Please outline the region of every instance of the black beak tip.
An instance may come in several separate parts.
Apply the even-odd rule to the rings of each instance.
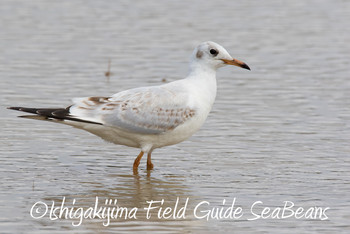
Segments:
[[[243,68],[249,70],[251,70],[249,66],[247,64],[243,64],[242,67]]]

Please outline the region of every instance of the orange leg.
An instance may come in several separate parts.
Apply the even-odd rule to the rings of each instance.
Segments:
[[[152,170],[154,166],[151,161],[151,152],[149,152],[147,156],[147,170]]]
[[[133,167],[134,172],[138,170],[138,167],[140,163],[140,161],[144,153],[142,150],[139,155],[137,157],[134,162]]]

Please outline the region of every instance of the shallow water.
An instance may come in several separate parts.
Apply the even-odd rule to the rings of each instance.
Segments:
[[[250,233],[348,233],[350,213],[350,116],[349,43],[350,2],[338,0],[312,1],[218,1],[170,2],[144,1],[140,2],[120,1],[23,1],[3,0],[0,6],[0,68],[1,108],[0,175],[3,181],[0,186],[0,224],[2,233],[95,233],[118,232],[201,233],[226,232]],[[8,106],[53,107],[69,106],[72,97],[109,95],[125,89],[173,81],[186,75],[189,57],[196,44],[210,39],[221,44],[236,58],[244,61],[252,68],[251,72],[233,67],[221,69],[218,73],[218,95],[212,111],[202,129],[188,140],[180,144],[156,150],[152,155],[155,168],[150,174],[145,169],[145,159],[141,162],[139,174],[134,176],[130,167],[139,150],[107,143],[88,133],[66,126],[38,121],[16,118],[18,113],[4,108]],[[87,219],[78,227],[72,227],[72,220],[52,220],[47,216],[37,220],[30,216],[31,207],[39,201],[59,206],[65,197],[68,208],[76,198],[75,207],[93,207],[97,195],[103,206],[105,199],[118,199],[118,205],[129,208],[138,207],[137,219],[113,219],[108,227],[103,226],[103,220]],[[297,207],[329,207],[327,220],[298,218],[247,220],[254,217],[249,209],[256,201],[263,201],[254,211],[261,212],[263,206],[274,208],[283,207],[285,201],[293,202]],[[210,201],[210,207],[220,207],[226,198],[225,208],[230,207],[235,197],[237,206],[243,209],[244,216],[239,219],[200,219],[191,212],[201,201]],[[159,219],[155,211],[148,220],[146,214],[147,201],[165,199],[165,206],[174,207],[178,197],[182,207],[189,198],[186,219]],[[112,75],[108,81],[104,75],[110,58]]]

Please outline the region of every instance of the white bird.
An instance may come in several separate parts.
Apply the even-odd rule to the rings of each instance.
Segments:
[[[66,108],[39,108],[9,107],[9,109],[32,113],[37,115],[27,115],[22,117],[52,121],[69,125],[85,130],[98,136],[105,140],[113,143],[142,149],[134,162],[133,169],[136,174],[142,156],[147,153],[147,170],[154,169],[151,160],[151,154],[154,149],[182,142],[198,131],[205,121],[211,109],[215,99],[217,90],[216,77],[216,70],[226,65],[235,65],[250,70],[246,64],[232,57],[223,47],[216,43],[209,41],[200,44],[193,52],[190,64],[190,72],[186,78],[157,86],[143,87],[126,90],[115,94],[109,97],[90,97],[73,99],[74,104]]]

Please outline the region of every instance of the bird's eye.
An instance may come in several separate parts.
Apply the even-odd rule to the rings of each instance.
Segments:
[[[218,51],[214,49],[211,49],[210,52],[213,56],[216,56],[218,53]]]

